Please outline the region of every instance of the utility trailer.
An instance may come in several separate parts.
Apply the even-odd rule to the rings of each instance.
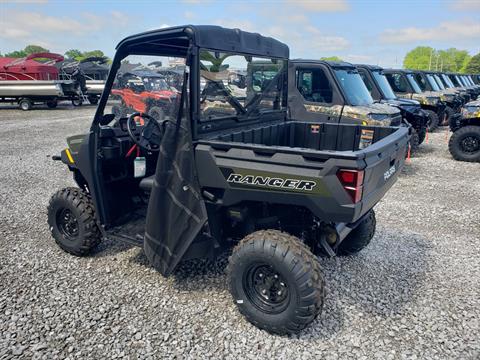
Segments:
[[[62,249],[77,256],[87,255],[104,237],[141,246],[152,265],[164,276],[171,276],[179,263],[192,258],[212,258],[231,250],[227,272],[230,291],[241,313],[253,324],[272,333],[289,334],[298,332],[310,324],[321,312],[325,295],[324,282],[316,254],[322,253],[331,256],[355,254],[368,245],[374,235],[376,222],[373,208],[395,182],[404,163],[409,135],[408,127],[366,126],[356,124],[328,123],[291,115],[288,110],[289,48],[281,42],[252,33],[212,26],[195,26],[189,25],[151,31],[126,38],[119,45],[89,133],[67,138],[68,148],[55,158],[68,166],[78,187],[62,189],[52,196],[48,208],[48,222],[53,238]],[[117,118],[112,112],[110,97],[114,96],[113,85],[122,61],[141,61],[146,64],[165,56],[186,59],[186,66],[175,114],[161,119],[137,112]],[[252,94],[245,96],[226,87],[228,72],[222,70],[231,66],[247,68],[259,58],[274,65],[275,74]],[[362,146],[365,130],[371,135],[368,146]]]

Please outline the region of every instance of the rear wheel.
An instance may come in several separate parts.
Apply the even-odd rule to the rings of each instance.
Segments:
[[[65,188],[54,194],[50,200],[48,207],[48,222],[52,235],[59,246],[67,252],[79,256],[83,256],[87,254],[99,244],[101,240],[101,234],[95,220],[95,213],[93,204],[89,195],[79,188]]]
[[[375,233],[376,227],[376,219],[374,210],[372,209],[369,213],[359,225],[349,233],[345,239],[341,242],[337,250],[337,254],[343,256],[353,255],[357,253],[363,249],[369,244]]]
[[[439,122],[439,118],[437,114],[434,111],[430,110],[423,110],[427,113],[428,117],[428,130],[430,131],[434,131],[438,126]]]
[[[449,143],[449,150],[451,154],[455,160],[470,162],[480,162],[480,126],[470,125],[461,128],[454,132],[450,138]]]
[[[310,324],[321,312],[324,300],[324,282],[317,259],[299,239],[286,233],[276,230],[261,230],[248,235],[234,248],[227,270],[231,293],[240,311],[251,323],[260,328],[276,334],[289,334],[298,332]]]
[[[31,100],[27,99],[23,99],[19,101],[19,106],[21,110],[26,111],[31,110],[33,106],[33,104]]]

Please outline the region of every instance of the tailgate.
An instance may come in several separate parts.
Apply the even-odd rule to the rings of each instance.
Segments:
[[[369,211],[384,195],[392,186],[395,182],[404,164],[410,136],[408,127],[399,127],[394,133],[364,149],[366,166],[365,170],[362,202],[361,215]]]

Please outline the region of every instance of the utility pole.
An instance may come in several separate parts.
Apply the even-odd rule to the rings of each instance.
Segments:
[[[430,54],[429,62],[429,66],[428,70],[430,71],[431,69],[432,57],[433,53],[433,49],[432,47]]]
[[[439,55],[437,55],[436,60],[435,71],[438,71],[438,67]]]

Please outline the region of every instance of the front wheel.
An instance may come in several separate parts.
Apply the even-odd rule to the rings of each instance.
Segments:
[[[19,101],[19,106],[21,110],[26,111],[31,110],[33,106],[33,102],[29,99],[23,99]]]
[[[82,105],[83,103],[82,99],[80,98],[75,98],[71,100],[72,104],[74,107],[78,107]]]
[[[99,97],[97,96],[96,96],[90,95],[92,96],[88,96],[88,100],[90,103],[90,104],[94,105],[98,104]]]
[[[101,240],[101,234],[95,220],[95,213],[93,204],[89,194],[78,188],[65,188],[54,194],[50,200],[48,207],[48,222],[51,233],[57,244],[64,250],[69,253],[79,256],[83,256],[87,254],[97,246]]]
[[[58,102],[55,98],[54,100],[50,100],[46,102],[47,107],[51,109],[53,109],[57,107],[58,103]]]
[[[234,249],[229,261],[227,270],[231,293],[240,311],[248,321],[260,328],[276,334],[289,334],[296,333],[308,326],[321,312],[324,301],[324,282],[317,259],[311,252],[298,238],[277,230],[261,230],[246,236]]]
[[[427,126],[429,131],[433,132],[438,126],[439,122],[439,118],[437,114],[433,111],[431,110],[423,110],[427,113],[428,117],[428,122]]]
[[[454,132],[450,138],[449,143],[449,150],[454,159],[459,161],[474,162],[480,162],[480,126],[470,125],[461,128]]]

